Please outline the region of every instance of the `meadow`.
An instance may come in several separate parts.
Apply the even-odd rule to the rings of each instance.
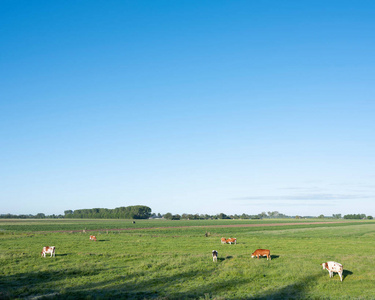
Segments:
[[[309,223],[314,220],[299,220],[295,226],[296,220],[207,220],[187,221],[137,220],[134,225],[131,220],[0,220],[0,299],[375,299],[375,221],[343,221],[339,223],[331,222],[327,224]],[[320,264],[331,259],[344,265],[344,279],[342,283],[336,273],[332,279]],[[251,253],[258,248],[271,249],[272,260],[251,258]],[[43,258],[39,255],[43,246],[56,246],[56,256]],[[236,237],[237,245],[221,244],[220,237]],[[213,263],[211,253],[215,248],[219,253],[218,263]],[[248,224],[271,224],[264,227],[243,227]],[[91,233],[97,236],[97,242],[88,240]],[[226,227],[233,224],[239,227]]]

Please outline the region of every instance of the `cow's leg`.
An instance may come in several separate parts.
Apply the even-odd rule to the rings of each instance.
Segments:
[[[338,273],[340,277],[340,279],[342,282],[342,274],[344,273],[340,272]]]

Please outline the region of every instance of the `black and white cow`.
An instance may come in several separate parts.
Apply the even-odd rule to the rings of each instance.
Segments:
[[[213,262],[217,262],[218,252],[216,250],[212,250]]]

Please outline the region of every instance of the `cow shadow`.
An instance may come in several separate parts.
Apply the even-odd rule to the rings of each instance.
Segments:
[[[343,275],[343,280],[348,276],[352,275],[354,273],[348,270],[343,269],[345,270],[343,270],[343,274],[342,277]]]
[[[252,257],[252,259],[258,259],[256,260],[261,259],[270,260],[272,261],[273,259],[277,259],[280,257],[276,255],[271,255],[270,258],[272,259],[267,259],[267,257],[265,256],[260,256],[259,258],[255,257]]]
[[[218,257],[217,260],[218,262],[222,262],[226,260],[231,259],[234,257],[232,256],[227,256],[225,257]]]
[[[60,256],[58,257],[62,256],[60,257],[68,256],[68,254],[66,253],[62,253],[64,254],[55,254],[55,256]]]
[[[97,240],[97,242],[106,242],[110,240],[108,240],[102,239],[104,240]]]

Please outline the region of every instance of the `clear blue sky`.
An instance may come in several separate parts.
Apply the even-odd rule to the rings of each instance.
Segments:
[[[156,213],[258,214],[263,211],[277,211],[290,215],[323,215],[362,213],[375,215],[375,1],[91,1],[5,1],[0,3],[0,189],[1,213],[24,214],[63,214],[64,210],[86,208],[110,208],[133,205],[147,205]]]

